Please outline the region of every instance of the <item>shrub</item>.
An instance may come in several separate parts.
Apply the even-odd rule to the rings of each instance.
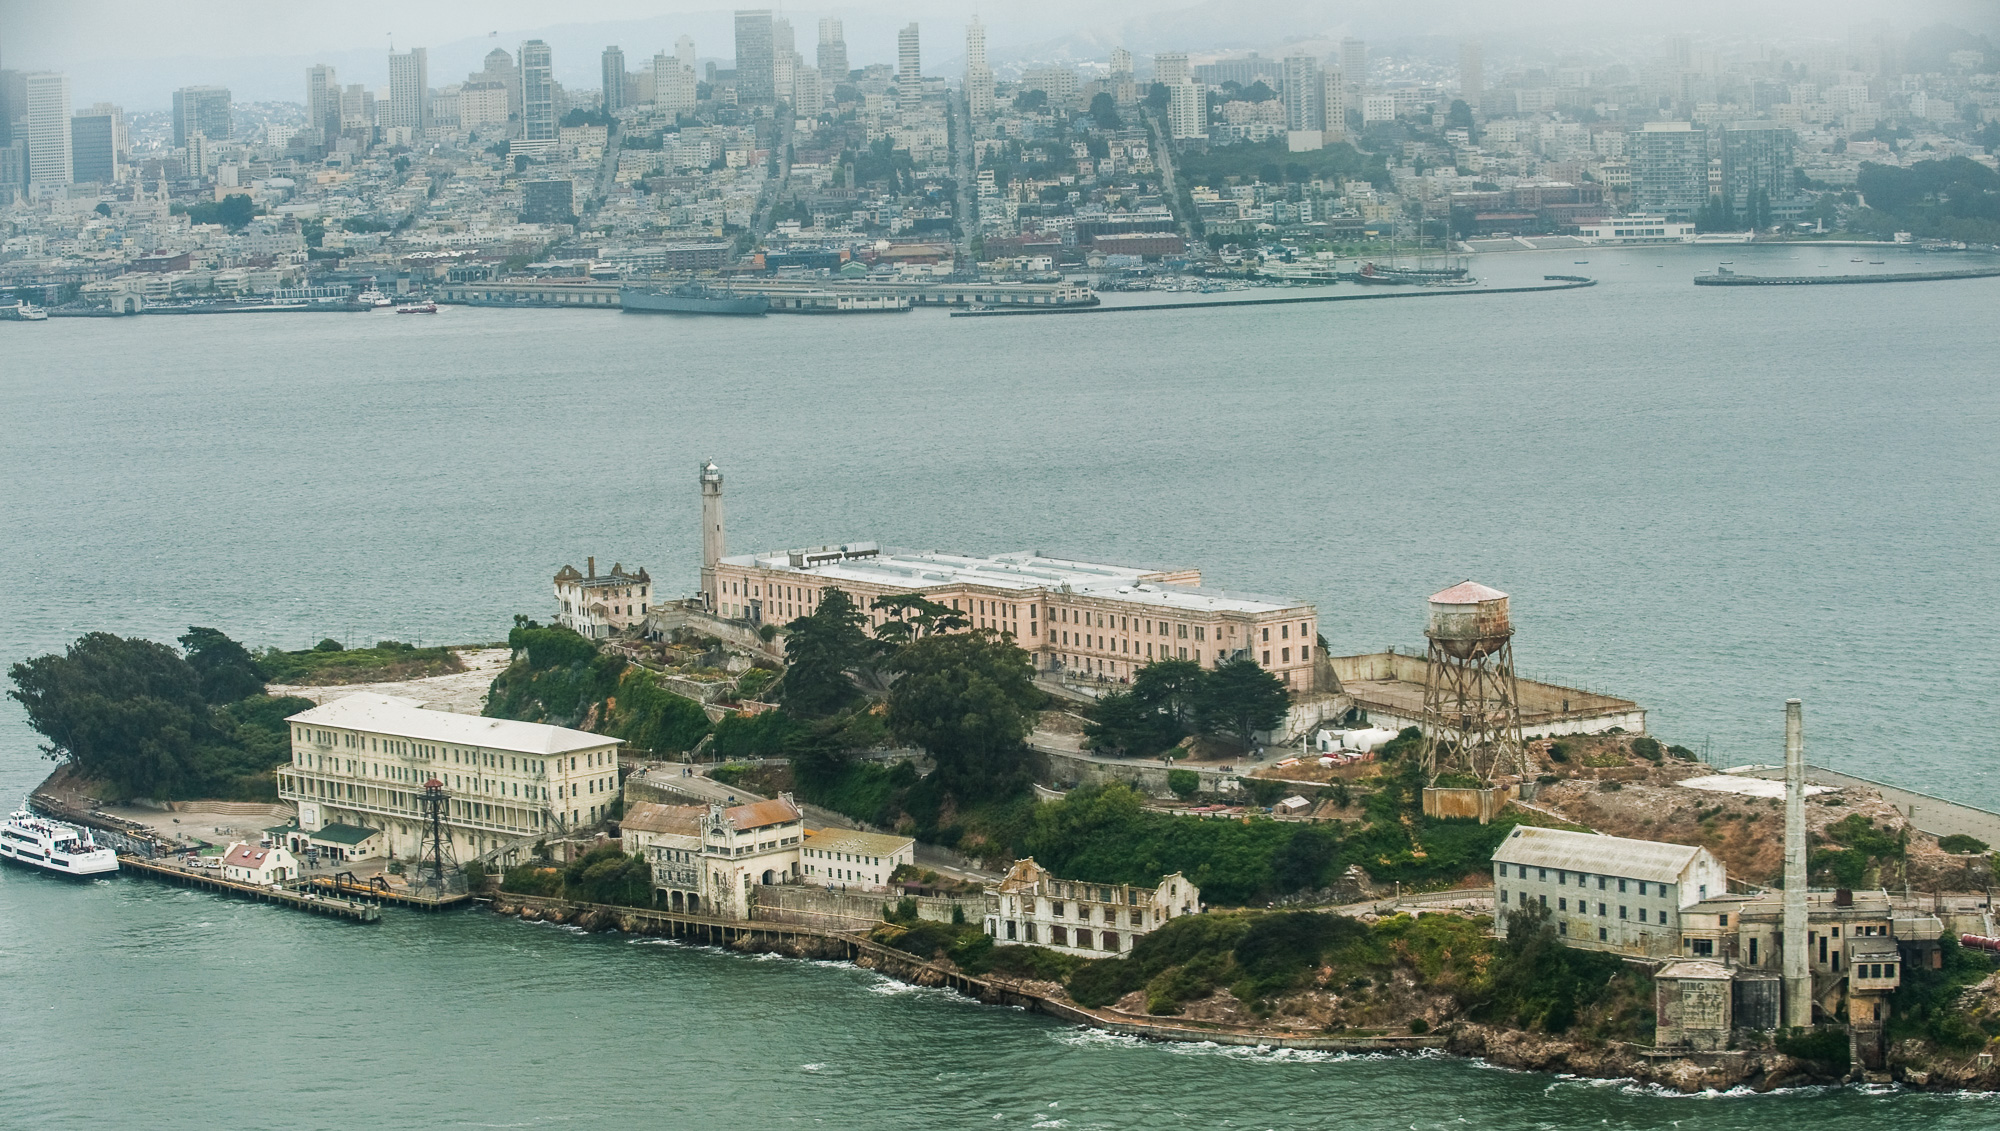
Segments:
[[[1167,774],[1168,787],[1176,796],[1185,799],[1194,795],[1199,789],[1200,782],[1198,772],[1184,769],[1170,769]]]
[[[1850,1066],[1850,1044],[1848,1034],[1842,1029],[1823,1027],[1808,1031],[1798,1030],[1780,1033],[1774,1044],[1780,1053],[1806,1062],[1822,1075],[1835,1076],[1845,1074]]]
[[[1422,1035],[1428,1033],[1430,1028],[1428,1021],[1420,1016],[1411,1020],[1409,1024],[1409,1030],[1412,1035]]]
[[[1965,834],[1953,834],[1939,839],[1939,846],[1944,852],[1964,855],[1985,853],[1989,847],[1987,843]]]
[[[1112,958],[1084,962],[1068,976],[1068,990],[1071,997],[1080,1004],[1090,1008],[1100,1008],[1112,1004],[1127,994],[1146,985],[1147,978],[1143,969],[1138,963],[1125,959]]]
[[[1634,754],[1657,764],[1662,761],[1663,749],[1658,741],[1648,736],[1641,736],[1634,739],[1631,744],[1631,748]]]
[[[1038,946],[996,945],[991,952],[990,972],[1003,976],[1026,980],[1065,982],[1084,964],[1083,960]]]
[[[1573,748],[1571,744],[1565,741],[1557,741],[1550,746],[1548,753],[1549,760],[1556,763],[1568,763],[1572,757]]]

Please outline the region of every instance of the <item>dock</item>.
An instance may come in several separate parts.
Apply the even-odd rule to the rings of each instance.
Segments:
[[[1847,285],[1950,280],[2000,277],[2000,268],[1821,276],[1756,276],[1739,274],[1723,269],[1712,275],[1696,276],[1693,281],[1696,286],[1768,286]]]
[[[372,883],[343,876],[310,876],[291,885],[297,890],[317,894],[358,897],[363,900],[400,906],[422,911],[438,911],[471,903],[473,896],[467,890],[437,894],[436,889],[426,885],[405,892],[378,880]]]
[[[1242,308],[1319,303],[1397,300],[1494,295],[1543,293],[1587,288],[1595,285],[1595,279],[1577,276],[1545,276],[1544,284],[1501,287],[1414,287],[1400,290],[1373,290],[1351,293],[1274,298],[1218,300],[1108,306],[1063,306],[980,309],[950,312],[951,318],[1013,317],[1045,315],[1076,315],[1162,312],[1195,309]]]
[[[119,854],[120,868],[170,883],[211,891],[230,896],[286,906],[293,909],[365,923],[378,923],[381,914],[379,905],[362,900],[295,890],[282,887],[267,887],[225,879],[207,869],[190,868],[133,854]]]

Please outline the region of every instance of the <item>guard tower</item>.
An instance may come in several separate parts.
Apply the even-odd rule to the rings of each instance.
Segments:
[[[424,790],[416,796],[423,815],[423,842],[417,871],[418,876],[442,890],[446,888],[446,869],[457,870],[450,837],[444,827],[450,796],[440,779],[432,778],[424,783]]]
[[[1423,711],[1424,742],[1420,753],[1427,784],[1434,785],[1440,773],[1456,771],[1474,775],[1487,787],[1498,774],[1526,772],[1525,746],[1522,741],[1518,689],[1512,658],[1508,594],[1469,580],[1430,596],[1426,680]]]
[[[713,613],[718,607],[716,570],[720,559],[725,553],[723,494],[723,474],[711,459],[700,468],[699,478],[702,507],[702,532],[703,562],[700,575],[700,590],[707,609]]]

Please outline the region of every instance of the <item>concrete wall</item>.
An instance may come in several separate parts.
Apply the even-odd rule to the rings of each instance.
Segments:
[[[863,931],[882,920],[885,906],[894,907],[902,896],[894,891],[871,892],[834,890],[806,885],[760,885],[754,889],[754,920],[797,925],[835,931]],[[915,897],[919,920],[951,923],[955,906],[961,909],[966,922],[978,924],[984,909],[983,897],[975,894],[957,899],[926,896]]]
[[[1037,748],[1048,760],[1051,779],[1057,782],[1093,785],[1113,781],[1123,782],[1150,796],[1163,799],[1175,797],[1167,781],[1168,767],[1152,761],[1114,762],[1099,762],[1068,752]],[[1197,773],[1201,780],[1201,790],[1209,792],[1228,792],[1221,782],[1235,779],[1240,775],[1196,767],[1184,767]]]
[[[1937,836],[1960,834],[1972,836],[1995,848],[2000,848],[2000,814],[1895,786],[1814,766],[1807,766],[1808,783],[1838,787],[1864,787],[1874,789],[1906,816],[1918,830]],[[1745,770],[1745,776],[1781,781],[1785,778],[1783,766]]]

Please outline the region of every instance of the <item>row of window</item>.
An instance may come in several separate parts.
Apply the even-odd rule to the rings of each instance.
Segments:
[[[1637,895],[1649,895],[1649,881],[1630,881],[1626,879],[1596,875],[1597,890],[1608,890],[1608,883],[1615,878],[1618,892],[1628,892],[1628,883],[1637,883]],[[1587,873],[1573,873],[1558,868],[1555,873],[1558,886],[1567,886],[1573,875],[1577,887],[1586,887],[1592,876]],[[1551,869],[1539,867],[1534,869],[1538,881],[1545,882],[1549,881]],[[1651,882],[1653,893],[1664,897],[1668,892],[1668,884]],[[1528,864],[1514,865],[1519,879],[1528,879],[1530,870]],[[1502,863],[1497,865],[1499,879],[1507,878],[1509,865]]]
[[[427,760],[447,760],[456,765],[485,767],[501,771],[544,775],[549,771],[546,760],[471,749],[415,743],[391,738],[295,727],[294,739],[329,746],[338,745],[346,748]],[[581,767],[613,764],[616,753],[606,750],[568,758],[571,771]],[[294,751],[294,763],[325,769],[325,757]],[[377,764],[371,772],[363,762],[363,774],[390,777],[395,776]],[[555,769],[561,773],[563,759],[557,758]],[[349,760],[347,772],[354,773],[355,761]]]
[[[1048,945],[1118,952],[1122,949],[1120,934],[1113,931],[1094,931],[1083,928],[1070,928],[1060,925],[1051,925],[1048,929]],[[1005,938],[1009,941],[1024,941],[1030,944],[1039,944],[1037,926],[1034,922],[1018,923],[1009,919],[1004,925]]]
[[[1654,922],[1665,924],[1670,922],[1669,911],[1665,909],[1658,909],[1652,912],[1654,918],[1649,919],[1649,908],[1639,907],[1636,913],[1637,922]],[[1545,909],[1549,906],[1548,896],[1544,894],[1537,896],[1527,892],[1517,892],[1518,905],[1527,906],[1536,902]],[[1590,914],[1590,905],[1588,901],[1580,898],[1575,901],[1575,911],[1580,914]],[[1565,912],[1570,910],[1570,900],[1565,897],[1558,897],[1556,911]],[[1503,906],[1509,904],[1509,893],[1503,888],[1496,892],[1497,902]],[[1618,915],[1620,919],[1632,919],[1629,905],[1618,905]],[[1607,917],[1607,904],[1600,902],[1596,904],[1596,914],[1600,917]]]
[[[805,849],[804,854],[810,858],[863,864],[878,866],[884,862],[881,857],[839,852],[830,852],[820,849]],[[794,843],[799,838],[792,838],[788,843]]]

